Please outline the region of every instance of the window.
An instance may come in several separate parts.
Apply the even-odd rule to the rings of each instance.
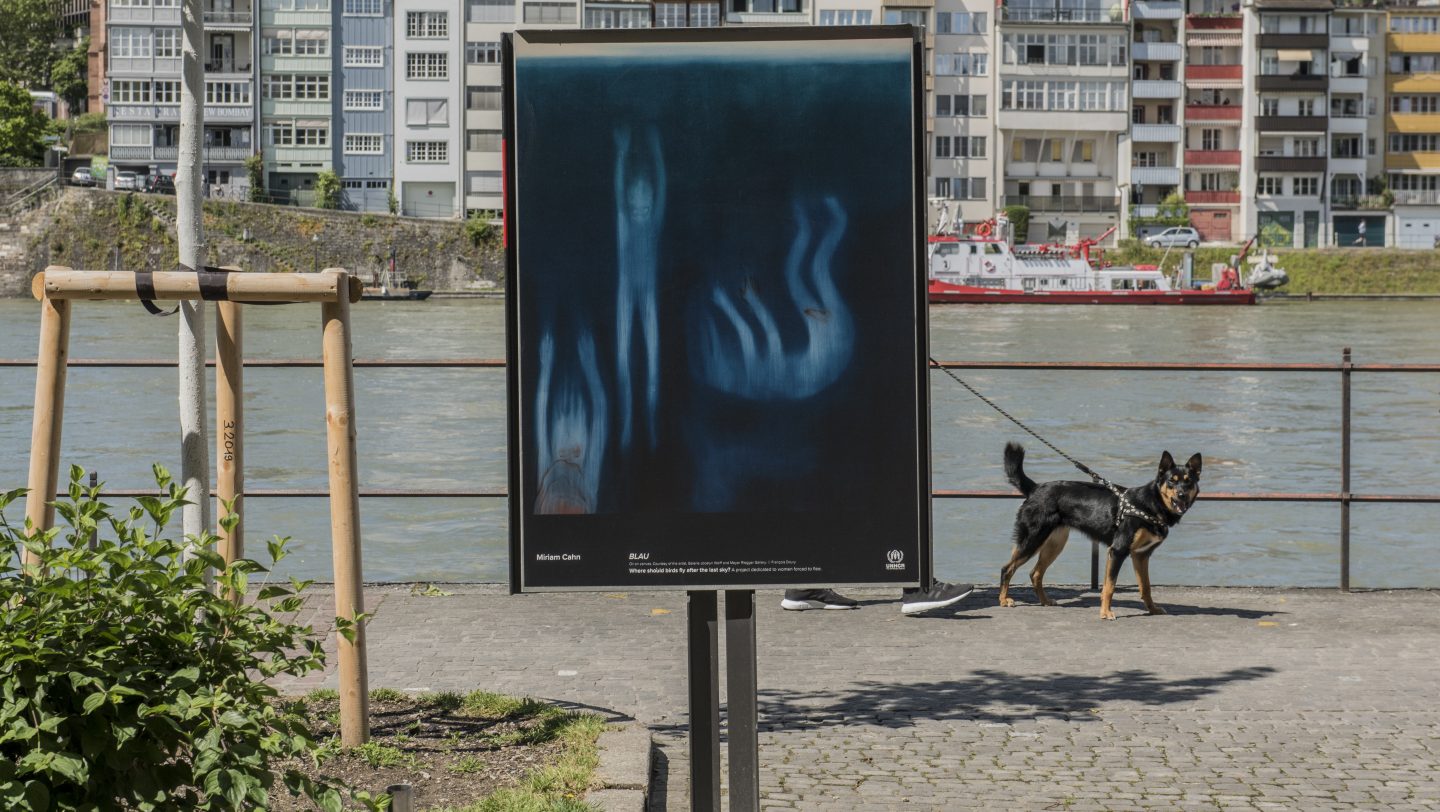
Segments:
[[[406,125],[412,127],[435,126],[443,126],[448,124],[448,101],[444,99],[408,99],[406,103]]]
[[[1283,193],[1283,187],[1282,178],[1278,176],[1268,175],[1261,175],[1257,181],[1257,195],[1279,195]]]
[[[344,65],[348,67],[383,67],[383,46],[345,46],[344,51]]]
[[[383,16],[383,0],[344,0],[343,11],[344,16]]]
[[[1298,99],[1298,115],[1303,116],[1315,116],[1315,100],[1308,98]]]
[[[1222,141],[1221,136],[1221,130],[1217,129],[1202,129],[1201,134],[1201,148],[1204,150],[1220,150]]]
[[[935,115],[938,117],[948,117],[952,116],[951,95],[940,94],[935,96]]]
[[[112,28],[109,33],[110,57],[115,58],[149,58],[151,54],[151,47],[152,41],[149,29],[133,28]]]
[[[951,138],[948,136],[934,136],[935,149],[934,152],[936,158],[947,158],[951,157]]]
[[[1263,98],[1261,101],[1261,116],[1279,116],[1279,100],[1274,98]]]
[[[1294,196],[1313,197],[1318,195],[1318,178],[1314,177],[1297,177],[1293,179],[1293,192]]]
[[[406,56],[406,78],[413,80],[428,80],[432,79],[441,80],[448,78],[448,52],[408,52]]]
[[[1133,153],[1132,158],[1132,166],[1137,167],[1154,167],[1159,166],[1159,153],[1152,151],[1143,151]]]
[[[468,0],[466,5],[467,11],[467,21],[472,22],[502,22],[511,23],[515,22],[514,0]]]
[[[383,110],[383,90],[345,90],[344,95],[344,110]]]
[[[302,56],[329,56],[329,35],[327,31],[319,30],[296,30],[295,35],[295,54]]]
[[[467,64],[499,64],[501,60],[500,42],[470,42],[466,44]]]
[[[501,130],[468,130],[467,135],[467,150],[473,152],[484,152],[497,153],[501,151]]]
[[[294,129],[296,146],[306,146],[319,147],[328,146],[328,136],[329,130],[327,126],[298,126]]]
[[[986,178],[982,177],[973,177],[969,179],[969,199],[985,199]]]
[[[871,24],[872,14],[871,10],[849,9],[827,9],[819,11],[820,19],[819,24],[823,26],[831,26],[835,25],[846,26]],[[656,3],[657,13],[662,4]]]
[[[477,195],[501,193],[501,173],[497,171],[466,172],[466,179],[467,193]]]
[[[936,177],[934,180],[934,196],[941,198],[949,198],[951,189],[950,178],[946,177]]]
[[[1322,155],[1320,147],[1321,143],[1319,138],[1297,138],[1294,143],[1295,145],[1295,154],[1302,157],[1317,157]]]
[[[206,81],[206,105],[248,105],[252,103],[251,96],[251,84],[247,81]]]
[[[909,24],[924,29],[927,25],[927,12],[923,9],[898,9],[892,8],[884,11],[884,23],[888,25]]]
[[[179,58],[181,54],[181,30],[177,28],[157,28],[154,32],[154,54],[156,58]]]
[[[367,134],[347,133],[344,137],[344,146],[343,150],[345,154],[371,154],[376,155],[383,154],[383,134]]]
[[[591,29],[637,29],[650,27],[650,11],[648,7],[636,8],[612,8],[588,6],[585,10],[584,27]]]
[[[110,142],[112,146],[150,146],[152,142],[152,127],[148,125],[117,125],[110,126]]]
[[[1389,137],[1389,152],[1431,152],[1440,151],[1440,135],[1434,134],[1409,134],[1391,133]]]
[[[1228,174],[1214,173],[1204,173],[1199,176],[1199,191],[1230,191],[1236,189],[1236,176],[1232,173]]]
[[[154,103],[158,105],[176,105],[180,104],[181,86],[180,81],[170,80],[156,80],[154,84]]]
[[[151,100],[151,86],[149,80],[112,80],[110,104],[148,104]]]
[[[467,110],[476,111],[500,111],[501,95],[501,88],[496,86],[469,86],[467,90]]]
[[[1095,159],[1094,154],[1095,140],[1085,139],[1083,140],[1076,140],[1074,148],[1072,162],[1087,163],[1093,163]]]
[[[287,122],[270,122],[265,125],[266,139],[268,146],[296,146],[319,147],[328,146],[329,127],[325,125],[285,121]]]
[[[406,36],[412,38],[445,38],[448,34],[448,13],[444,11],[409,11],[406,15]]]
[[[330,76],[326,74],[267,74],[262,77],[262,99],[278,100],[324,101],[330,99]]]
[[[298,55],[303,56],[327,56],[329,52],[329,31],[322,29],[262,29],[261,55],[282,56]]]
[[[524,4],[523,22],[533,24],[574,24],[577,20],[576,5],[572,3],[554,2],[533,2]]]
[[[448,151],[448,143],[444,141],[407,141],[406,162],[415,163],[442,163],[447,161]]]
[[[278,146],[294,146],[294,125],[285,121],[265,124],[265,137],[267,145]]]

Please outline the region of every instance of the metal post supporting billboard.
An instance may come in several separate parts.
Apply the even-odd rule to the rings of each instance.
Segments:
[[[727,737],[729,753],[730,801],[731,812],[759,812],[758,761],[758,726],[755,603],[754,590],[727,590],[725,594],[725,624],[727,675]]]
[[[717,592],[712,590],[688,591],[687,618],[690,736],[691,808],[693,812],[720,812],[720,774]]]
[[[718,614],[718,591],[689,591],[687,612],[690,713],[690,798],[692,812],[720,812],[721,800]],[[727,700],[727,740],[729,752],[730,812],[759,812],[758,759],[758,713],[756,668],[755,599],[753,590],[725,590],[725,620]]]

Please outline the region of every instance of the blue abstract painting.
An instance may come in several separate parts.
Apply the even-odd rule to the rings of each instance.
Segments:
[[[919,268],[914,46],[908,32],[879,28],[844,38],[641,37],[580,32],[572,41],[553,33],[514,36],[509,120],[512,353],[512,543],[523,564],[516,588],[769,584],[907,583],[916,580],[929,544],[923,301]]]

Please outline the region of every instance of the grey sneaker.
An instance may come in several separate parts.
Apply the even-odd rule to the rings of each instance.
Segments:
[[[858,602],[842,595],[830,589],[811,589],[807,590],[786,590],[782,605],[783,610],[802,611],[813,609],[831,609],[838,610],[859,608]]]
[[[940,581],[936,581],[929,590],[907,589],[903,591],[901,611],[906,615],[912,615],[944,608],[959,602],[972,593],[974,589],[972,585],[952,584]]]

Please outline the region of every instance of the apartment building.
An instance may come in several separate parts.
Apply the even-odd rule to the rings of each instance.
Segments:
[[[1133,81],[1128,156],[1122,154],[1121,159],[1130,165],[1129,212],[1137,217],[1155,216],[1162,201],[1182,188],[1184,99],[1185,91],[1180,82],[1184,65],[1183,26],[1183,7],[1180,0],[1143,0],[1132,5],[1131,77]]]
[[[337,133],[334,97],[335,75],[333,54],[335,18],[331,0],[261,0],[261,17],[259,22],[262,147],[266,193],[277,201],[314,205],[316,175],[322,171],[334,171]]]
[[[987,0],[937,0],[933,21],[934,46],[929,125],[931,146],[928,164],[929,193],[936,201],[945,201],[952,222],[974,224],[994,216],[999,159],[994,123],[996,107],[995,78],[997,73],[994,19],[995,5]],[[937,216],[932,205],[931,217]]]
[[[394,175],[400,213],[410,216],[447,218],[464,215],[461,194],[464,157],[461,151],[464,120],[460,106],[464,74],[464,30],[458,8],[440,0],[395,0],[394,33],[396,56],[394,127],[396,141]]]
[[[1387,92],[1384,166],[1394,202],[1394,243],[1401,247],[1430,248],[1440,240],[1440,7],[1430,4],[1392,2],[1386,14],[1387,75],[1385,81]]]
[[[387,213],[391,196],[394,159],[394,50],[391,0],[338,0],[341,4],[333,62],[338,64],[334,93],[339,112],[332,112],[333,120],[339,121],[339,132],[333,139],[339,148],[334,170],[341,180],[343,209]]]
[[[1131,103],[1130,58],[1131,29],[1122,4],[1113,0],[1004,0],[996,36],[1000,57],[998,81],[997,146],[1003,154],[1000,205],[1021,204],[1030,206],[1030,241],[1072,241],[1122,227],[1121,200],[1130,184],[1130,165],[1119,158],[1128,145]],[[1164,79],[1157,77],[1136,82],[1135,98],[1155,101],[1180,99],[1180,84],[1177,78]]]
[[[1191,213],[1191,221],[1205,240],[1231,241],[1239,238],[1241,146],[1244,87],[1243,46],[1243,21],[1238,4],[1230,0],[1185,0],[1182,37],[1185,59],[1183,72],[1185,84],[1182,143],[1183,192]]]
[[[1337,3],[1330,19],[1329,155],[1327,189],[1331,220],[1331,244],[1338,246],[1373,246],[1394,244],[1394,228],[1385,198],[1381,195],[1384,181],[1384,53],[1383,34],[1384,12],[1378,5]]]
[[[107,88],[101,92],[110,125],[110,164],[118,170],[144,173],[177,171],[181,74],[180,0],[110,0],[105,13]],[[206,72],[201,170],[212,195],[242,195],[248,186],[242,164],[253,152],[256,118],[254,99],[256,54],[251,0],[207,0],[203,8],[204,37],[201,54]]]

